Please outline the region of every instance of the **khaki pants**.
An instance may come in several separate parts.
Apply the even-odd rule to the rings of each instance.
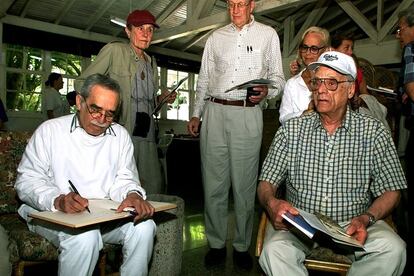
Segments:
[[[233,247],[239,251],[247,251],[250,245],[253,225],[254,205],[257,183],[259,156],[262,138],[262,130],[263,126],[262,111],[259,106],[249,107],[225,106],[217,103],[207,102],[205,107],[200,135],[200,143],[205,206],[205,217],[206,235],[211,248],[224,248],[227,236],[229,190],[232,186],[233,194],[236,226]]]

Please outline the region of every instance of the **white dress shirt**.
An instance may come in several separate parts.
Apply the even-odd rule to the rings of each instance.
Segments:
[[[215,31],[207,40],[204,51],[197,86],[196,102],[193,114],[193,117],[200,117],[204,107],[205,101],[208,97],[214,97],[229,100],[245,100],[246,96],[246,90],[234,90],[227,93],[223,92],[234,86],[253,79],[262,78],[273,80],[276,85],[276,89],[269,89],[268,98],[277,96],[283,88],[285,82],[282,67],[279,38],[275,30],[268,26],[255,21],[252,15],[252,21],[246,25],[239,31],[234,24],[227,25]]]
[[[18,211],[26,219],[28,213],[33,211],[33,208],[37,210],[55,210],[54,201],[60,194],[66,194],[70,192],[68,180],[72,181],[82,197],[87,198],[109,198],[116,201],[122,201],[129,191],[137,190],[145,197],[145,192],[139,183],[138,173],[133,155],[134,150],[130,137],[125,128],[115,123],[108,128],[105,133],[99,136],[92,136],[86,133],[84,129],[80,127],[76,115],[68,115],[46,121],[35,131],[26,148],[18,169],[18,174],[15,186],[19,197],[24,203]]]
[[[287,82],[285,86],[280,107],[279,114],[280,112],[279,121],[283,124],[291,118],[298,117],[307,109],[312,98],[312,94],[305,83],[302,77],[303,69],[300,73],[290,78]]]
[[[55,118],[58,117],[69,114],[70,112],[70,107],[67,101],[56,89],[52,87],[46,86],[42,93],[41,98],[42,96],[42,113],[45,121],[46,120],[48,119],[47,112],[48,110],[52,110]]]

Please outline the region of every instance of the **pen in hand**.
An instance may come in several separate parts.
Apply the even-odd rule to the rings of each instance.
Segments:
[[[68,180],[70,186],[74,193],[75,193],[80,196],[79,192],[78,191],[71,181],[72,180]],[[88,207],[87,205],[86,207],[85,207],[88,212],[91,213],[89,208]]]

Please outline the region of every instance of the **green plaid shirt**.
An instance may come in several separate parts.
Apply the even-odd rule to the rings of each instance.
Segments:
[[[289,121],[277,131],[262,169],[260,180],[267,181],[275,185],[286,185],[286,200],[296,207],[309,212],[319,212],[329,216],[339,222],[344,222],[366,211],[375,197],[379,196],[386,191],[400,190],[406,188],[406,183],[403,171],[400,164],[392,138],[381,122],[367,115],[353,112],[348,108],[345,118],[342,124],[333,135],[329,135],[323,127],[318,113],[314,112]]]

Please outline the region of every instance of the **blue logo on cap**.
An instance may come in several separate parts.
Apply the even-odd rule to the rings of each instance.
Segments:
[[[326,54],[322,57],[327,61],[331,61],[338,60],[338,56],[336,55]]]

